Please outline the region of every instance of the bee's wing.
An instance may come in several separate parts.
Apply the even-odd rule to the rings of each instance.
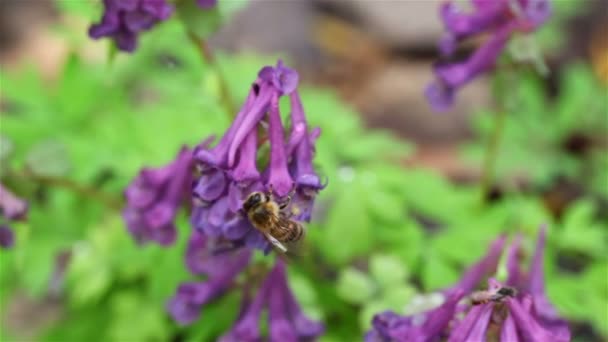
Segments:
[[[283,253],[286,253],[287,252],[287,248],[279,241],[271,235],[267,233],[264,233],[265,236],[271,244]]]

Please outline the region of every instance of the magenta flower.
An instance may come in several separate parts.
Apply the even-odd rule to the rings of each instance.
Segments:
[[[500,300],[491,300],[473,305],[472,300],[461,301],[469,293],[485,278],[495,272],[504,243],[504,236],[493,243],[487,254],[481,261],[469,268],[462,280],[453,287],[442,291],[446,297],[445,302],[437,308],[416,315],[402,316],[392,312],[386,312],[376,315],[372,322],[372,329],[366,335],[366,342],[409,341],[433,341],[445,339],[450,342],[475,342],[490,339],[506,342],[528,341],[551,342],[570,342],[570,333],[567,323],[557,315],[556,311],[547,299],[544,288],[542,265],[546,228],[542,227],[540,231],[534,255],[528,273],[524,274],[520,269],[520,236],[515,240],[508,250],[507,257],[508,279],[504,285],[492,278],[488,280],[488,293],[495,294],[505,285],[517,289],[516,293],[506,296]],[[499,336],[491,335],[498,332]]]
[[[137,46],[138,35],[142,32],[149,30],[160,22],[169,18],[173,11],[173,6],[169,4],[166,0],[104,0],[104,13],[100,23],[92,25],[89,30],[89,36],[94,39],[98,39],[104,37],[109,37],[113,39],[116,45],[120,50],[128,52],[133,52]]]
[[[319,134],[318,130],[309,131],[297,89],[298,75],[294,70],[285,67],[280,60],[275,67],[266,66],[259,72],[258,79],[254,82],[242,108],[231,125],[216,145],[212,148],[202,147],[195,151],[195,159],[201,175],[193,187],[193,194],[195,201],[191,221],[194,227],[209,236],[232,241],[235,247],[244,245],[268,251],[269,245],[263,235],[253,228],[242,211],[242,202],[253,191],[272,191],[277,200],[284,200],[290,192],[294,192],[293,200],[287,209],[292,211],[294,219],[302,221],[309,221],[312,208],[317,192],[324,187],[314,169],[312,162],[314,151],[314,141]],[[289,138],[285,139],[285,129],[281,120],[278,103],[281,96],[290,96],[292,126]],[[269,147],[269,161],[264,165],[258,164],[258,153],[267,143]],[[262,171],[258,170],[258,166],[263,166]]]
[[[463,86],[481,74],[491,70],[511,37],[517,32],[529,33],[534,31],[548,19],[551,13],[551,8],[549,0],[471,0],[473,8],[473,13],[462,13],[453,1],[449,0],[442,4],[440,11],[441,17],[448,32],[440,43],[440,51],[445,59],[451,58],[459,43],[470,38],[483,34],[489,34],[490,38],[466,60],[462,62],[438,62],[434,68],[436,79],[426,90],[427,99],[435,110],[442,111],[449,109],[453,103],[456,91]]]
[[[15,221],[24,220],[26,217],[28,209],[28,203],[19,198],[7,189],[0,182],[0,247],[5,248],[9,248],[13,246],[14,242],[14,235],[9,225],[10,223]]]
[[[190,198],[189,191],[192,180],[192,151],[187,148],[183,147],[174,161],[167,165],[159,168],[144,168],[125,190],[126,206],[122,214],[129,231],[138,243],[142,244],[152,241],[164,246],[173,244],[176,238],[176,229],[174,223],[176,215],[184,201]]]

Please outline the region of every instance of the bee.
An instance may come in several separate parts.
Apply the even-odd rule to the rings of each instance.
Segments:
[[[272,194],[272,188],[268,193],[260,192],[254,192],[248,195],[243,204],[243,209],[252,225],[265,236],[268,241],[275,247],[283,253],[287,253],[287,249],[284,244],[296,242],[304,236],[304,229],[301,223],[291,219],[292,214],[284,212],[291,200],[292,194],[289,194],[286,201],[280,204],[275,201]]]
[[[517,294],[517,290],[511,287],[504,286],[495,290],[489,291],[477,291],[471,294],[470,297],[472,305],[476,305],[485,304],[491,301],[494,302],[501,302],[508,297],[515,297]]]

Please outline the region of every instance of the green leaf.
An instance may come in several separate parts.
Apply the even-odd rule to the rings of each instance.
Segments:
[[[387,289],[393,287],[398,287],[404,283],[408,274],[405,266],[401,263],[399,259],[389,255],[373,255],[370,260],[369,266],[370,274],[374,279],[382,288]]]
[[[71,167],[67,150],[64,144],[53,140],[48,140],[39,143],[31,149],[26,158],[26,164],[29,170],[33,173],[40,176],[63,177],[70,171]]]
[[[332,207],[327,220],[324,225],[323,231],[311,231],[310,237],[323,248],[320,250],[330,263],[337,265],[343,265],[357,256],[361,256],[370,251],[373,244],[372,221],[365,208],[363,192],[356,187],[349,187],[343,191],[335,201]]]
[[[430,252],[425,256],[424,267],[422,273],[422,283],[425,290],[428,291],[434,290],[452,285],[458,280],[459,274],[455,268],[445,262],[445,260],[440,257],[435,253]]]
[[[354,304],[361,304],[367,301],[373,294],[375,290],[375,285],[371,278],[370,278],[364,273],[353,268],[348,268],[342,271],[341,271],[337,281],[336,290],[339,297],[348,302]]]
[[[382,300],[372,300],[374,301],[367,302],[359,313],[359,326],[363,332],[369,329],[373,318],[377,314],[387,310],[386,303]]]
[[[177,3],[177,12],[182,22],[190,33],[194,35],[198,39],[206,40],[212,33],[216,32],[223,22],[236,11],[244,7],[248,2],[248,0],[219,1],[217,6],[209,9],[203,9],[196,4],[196,0],[182,0]]]

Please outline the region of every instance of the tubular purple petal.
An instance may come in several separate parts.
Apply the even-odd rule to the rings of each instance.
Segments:
[[[257,131],[253,128],[245,139],[241,147],[238,155],[239,159],[235,167],[232,171],[232,178],[237,182],[244,182],[249,183],[257,180],[261,177],[256,165],[257,155]]]
[[[461,340],[464,342],[486,342],[486,335],[492,314],[494,305],[493,303],[489,303],[482,306],[482,310],[479,315],[475,323],[472,327],[468,335],[465,340]]]
[[[276,93],[271,86],[263,82],[259,87],[259,93],[246,112],[244,112],[242,121],[234,133],[233,139],[229,142],[228,157],[228,167],[233,167],[236,157],[237,151],[243,141],[247,136],[256,126],[263,117],[270,105],[271,98],[276,95]]]
[[[270,108],[268,115],[269,125],[270,157],[269,168],[269,172],[267,184],[272,186],[273,190],[278,196],[282,197],[286,195],[293,189],[294,183],[289,173],[287,165],[287,159],[285,147],[284,130],[279,112],[278,94],[272,96]]]
[[[455,328],[451,331],[448,342],[461,342],[466,341],[467,337],[475,324],[478,320],[484,308],[491,304],[485,304],[483,305],[473,306],[466,315],[464,319],[457,324]]]
[[[525,309],[525,305],[520,304],[518,300],[510,297],[506,302],[516,324],[517,328],[523,339],[527,341],[544,342],[566,342],[569,340],[559,340],[539,324],[529,311]]]
[[[471,292],[482,279],[483,277],[495,272],[503,250],[506,239],[506,236],[501,236],[493,241],[488,250],[486,255],[478,262],[472,266],[468,268],[464,275],[459,282],[453,289],[461,290],[465,293]]]
[[[509,314],[503,324],[501,328],[500,335],[500,342],[519,342],[521,341],[518,334],[516,329],[515,322],[511,314]]]
[[[496,0],[489,3],[482,8],[478,8],[476,12],[469,14],[461,13],[453,2],[447,2],[443,4],[440,9],[440,15],[445,26],[451,33],[457,36],[465,36],[477,34],[497,26],[507,19],[506,7],[508,6],[507,1],[501,0]]]
[[[512,286],[519,287],[523,279],[523,276],[520,265],[520,260],[521,248],[520,248],[522,237],[519,233],[509,247],[507,254],[507,259],[506,264],[508,275],[506,282],[507,285]]]
[[[542,225],[539,232],[533,258],[530,266],[529,275],[529,282],[528,289],[531,294],[535,295],[540,294],[544,294],[544,271],[543,273],[544,266],[543,262],[544,258],[544,252],[546,240],[546,233],[547,227],[546,225]]]
[[[325,328],[320,322],[314,321],[307,317],[302,310],[295,297],[289,288],[287,277],[285,271],[285,266],[282,261],[278,260],[275,268],[277,271],[276,289],[273,291],[281,292],[283,304],[286,310],[288,318],[292,325],[294,331],[298,338],[308,340],[316,338],[323,334]]]
[[[224,172],[218,169],[212,169],[202,174],[198,181],[196,183],[193,192],[194,197],[207,202],[213,201],[219,198],[225,191],[228,184],[228,180]]]
[[[464,292],[460,290],[457,290],[450,294],[442,305],[428,313],[428,314],[422,327],[415,328],[420,331],[420,336],[425,336],[420,340],[424,341],[432,339],[441,334],[441,333],[448,325],[453,318],[458,302],[463,298]]]
[[[301,139],[295,150],[294,163],[295,161],[295,176],[296,184],[317,189],[323,188],[321,182],[315,171],[312,163],[313,157],[313,148],[309,140],[308,134],[305,134]],[[292,111],[292,123],[294,127],[299,126],[304,126],[304,130],[307,131],[307,126],[303,108],[298,92],[294,91],[290,96]]]
[[[442,82],[438,80],[432,83],[427,87],[425,91],[425,95],[428,101],[431,105],[434,110],[440,112],[446,111],[454,104],[455,92],[454,88],[449,87]]]
[[[231,145],[235,138],[235,136],[245,118],[250,114],[250,110],[254,106],[257,96],[255,89],[257,86],[256,82],[251,88],[245,101],[245,102],[231,125],[222,137],[216,146],[210,149],[205,146],[197,150],[195,154],[197,161],[201,162],[205,168],[210,166],[217,168],[228,168],[228,153]]]
[[[238,321],[233,329],[235,338],[236,336],[241,341],[257,341],[261,338],[259,326],[259,322],[261,317],[262,311],[267,303],[271,292],[272,283],[268,277],[259,289],[254,299],[244,312],[242,318]]]
[[[507,42],[510,35],[514,27],[510,25],[501,28],[495,33],[493,37],[476,50],[473,54],[467,61],[459,63],[440,63],[435,66],[435,72],[438,78],[448,87],[457,88],[465,84],[482,73],[493,67],[499,55]]]

